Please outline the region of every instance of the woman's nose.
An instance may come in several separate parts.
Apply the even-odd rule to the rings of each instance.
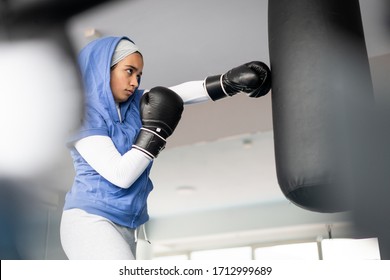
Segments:
[[[135,87],[138,87],[139,83],[139,81],[137,77],[131,77],[130,84]]]

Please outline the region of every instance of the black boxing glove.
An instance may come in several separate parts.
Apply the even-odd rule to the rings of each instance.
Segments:
[[[165,146],[166,140],[174,131],[180,119],[184,108],[183,105],[183,101],[180,96],[170,89],[163,87],[155,87],[143,95],[140,102],[140,112],[142,124],[142,127],[133,146],[133,147],[142,151],[150,157],[155,158]]]
[[[269,68],[265,63],[258,61],[253,61],[231,69],[227,73],[220,75],[210,76],[205,79],[205,88],[208,94],[213,101],[242,92],[246,93],[249,97],[253,97],[257,98],[263,96],[269,92],[271,88],[271,72]]]

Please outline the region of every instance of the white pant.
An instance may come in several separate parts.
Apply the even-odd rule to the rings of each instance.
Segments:
[[[134,260],[136,256],[136,251],[135,230],[114,223],[106,218],[96,215],[90,214],[80,209],[70,209],[63,212],[60,231],[62,246],[67,256],[71,260],[79,260],[83,259],[94,260]]]

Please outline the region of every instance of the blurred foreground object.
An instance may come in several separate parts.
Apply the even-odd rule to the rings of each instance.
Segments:
[[[52,182],[47,178],[56,177],[57,172],[50,171],[64,156],[66,138],[73,130],[78,128],[83,112],[83,97],[76,59],[71,43],[66,32],[66,22],[70,17],[87,9],[107,1],[99,0],[0,0],[0,127],[1,131],[0,146],[0,259],[46,259],[49,239],[50,214],[57,207],[56,194],[52,189]],[[59,177],[56,182],[64,179]]]

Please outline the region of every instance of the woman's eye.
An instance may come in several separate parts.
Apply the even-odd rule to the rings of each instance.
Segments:
[[[133,73],[133,69],[128,69],[126,70],[128,74],[132,74]]]

